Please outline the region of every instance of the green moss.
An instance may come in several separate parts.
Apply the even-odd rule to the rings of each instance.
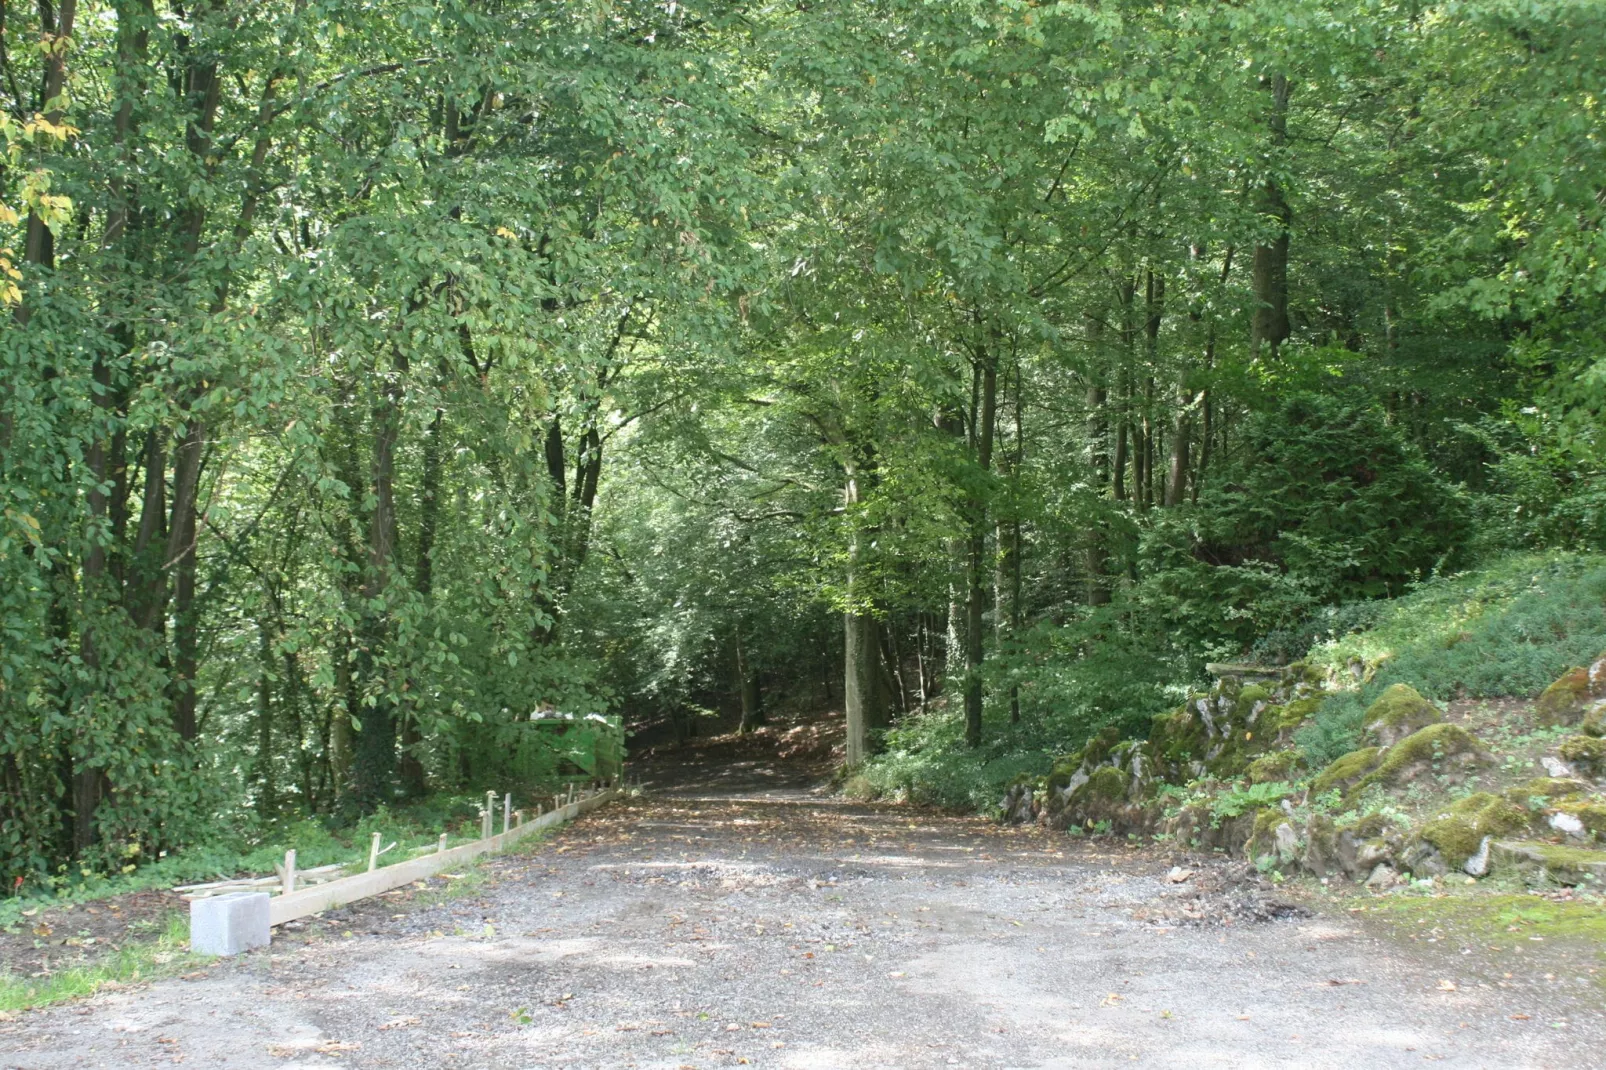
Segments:
[[[1203,726],[1196,716],[1193,703],[1209,696],[1195,695],[1190,697],[1188,704],[1153,718],[1149,738],[1155,752],[1168,763],[1174,766],[1194,758],[1202,757],[1206,738]]]
[[[1290,819],[1280,808],[1270,807],[1259,810],[1255,814],[1250,834],[1244,848],[1244,856],[1255,862],[1266,856],[1273,856],[1277,854],[1276,829]]]
[[[1590,694],[1589,671],[1582,667],[1573,667],[1545,689],[1534,704],[1541,723],[1548,725],[1560,725],[1571,724],[1577,721]]]
[[[1606,852],[1546,843],[1523,844],[1527,850],[1539,856],[1548,870],[1580,874],[1593,871],[1597,867],[1606,867]]]
[[[1292,701],[1281,707],[1277,720],[1278,730],[1292,732],[1318,713],[1323,703],[1323,697],[1315,696]]]
[[[1494,794],[1483,792],[1458,800],[1448,811],[1424,826],[1419,833],[1420,838],[1436,846],[1449,865],[1457,868],[1476,852],[1485,836],[1499,837],[1510,834],[1525,827],[1529,819],[1528,812],[1512,802]]]
[[[1586,830],[1598,840],[1606,840],[1606,803],[1595,800],[1586,801],[1565,801],[1558,804],[1554,809],[1578,818]]]
[[[1580,781],[1562,778],[1538,777],[1504,791],[1504,797],[1516,805],[1529,806],[1532,799],[1552,800],[1580,794],[1586,790],[1586,786]]]
[[[1587,735],[1595,737],[1606,737],[1606,702],[1598,702],[1588,709],[1579,725],[1579,730]]]
[[[1363,723],[1366,735],[1375,743],[1386,745],[1409,736],[1420,730],[1444,720],[1441,711],[1409,685],[1397,683],[1387,688],[1364,714]]]
[[[1250,684],[1245,686],[1239,691],[1236,702],[1238,706],[1246,712],[1257,701],[1271,701],[1274,697],[1271,690],[1260,684]]]
[[[1104,760],[1112,749],[1121,742],[1120,731],[1113,725],[1104,728],[1090,740],[1081,750],[1056,760],[1045,782],[1045,788],[1052,797],[1063,791],[1068,786],[1078,770],[1095,765]]]
[[[1396,783],[1415,767],[1422,765],[1430,766],[1451,758],[1482,760],[1487,758],[1487,750],[1482,743],[1457,724],[1437,723],[1422,729],[1401,740],[1385,752],[1382,763],[1356,787],[1363,787],[1374,783],[1391,785]]]
[[[1343,826],[1339,831],[1349,833],[1356,841],[1366,841],[1382,837],[1392,829],[1392,823],[1388,815],[1372,812],[1363,815],[1356,820]]]
[[[1571,736],[1560,743],[1559,752],[1562,758],[1580,772],[1591,777],[1598,778],[1606,773],[1606,739],[1587,736]]]
[[[1537,936],[1547,941],[1580,942],[1606,952],[1606,912],[1595,902],[1561,901],[1520,894],[1491,894],[1470,890],[1428,898],[1404,897],[1366,900],[1366,907],[1378,915],[1411,926],[1407,931],[1414,935],[1420,932],[1419,921],[1443,928],[1453,940],[1484,943],[1496,941],[1502,944]]]
[[[1293,779],[1295,771],[1303,759],[1303,752],[1296,748],[1269,752],[1249,763],[1248,772],[1252,783],[1262,783]]]
[[[1125,797],[1128,785],[1128,777],[1125,772],[1112,766],[1103,766],[1093,772],[1088,781],[1077,790],[1074,797],[1081,799],[1107,801],[1119,800]]]
[[[1314,778],[1311,785],[1311,794],[1320,795],[1332,790],[1345,790],[1354,782],[1364,777],[1377,767],[1384,751],[1376,747],[1367,747],[1342,756],[1333,762]]]

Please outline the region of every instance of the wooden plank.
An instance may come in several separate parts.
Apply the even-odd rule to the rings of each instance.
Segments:
[[[401,887],[482,855],[499,851],[535,831],[560,825],[620,797],[620,788],[609,788],[552,811],[501,834],[418,858],[302,889],[270,900],[270,925],[275,926]]]

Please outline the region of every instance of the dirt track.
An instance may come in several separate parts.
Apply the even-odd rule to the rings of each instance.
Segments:
[[[696,766],[674,770],[671,785],[574,825],[530,854],[494,860],[478,893],[429,906],[378,900],[276,939],[273,948],[206,971],[24,1016],[0,1030],[0,1067],[51,1068],[189,1064],[204,1067],[494,1067],[1059,1068],[1091,1066],[1374,1067],[1410,1066],[1571,1067],[1606,1066],[1606,1018],[1594,983],[1569,976],[1504,989],[1476,954],[1398,946],[1343,915],[1251,922],[1256,898],[1207,863],[1181,884],[1165,879],[1173,860],[1151,851],[1082,844],[1062,836],[819,797],[789,778],[748,763],[700,780]]]

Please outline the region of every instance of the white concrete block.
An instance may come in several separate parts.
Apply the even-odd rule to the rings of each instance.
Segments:
[[[228,957],[253,948],[268,945],[270,941],[269,894],[265,892],[242,892],[191,900],[190,942],[192,952]]]

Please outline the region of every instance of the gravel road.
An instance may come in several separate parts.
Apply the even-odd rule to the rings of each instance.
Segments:
[[[753,764],[704,778],[678,770],[669,783],[577,823],[527,853],[492,860],[469,895],[377,899],[276,937],[273,948],[179,977],[0,1022],[0,1066],[32,1069],[187,1065],[204,1067],[703,1068],[743,1065],[782,1068],[1348,1067],[1606,1067],[1606,1021],[1597,984],[1572,976],[1513,983],[1471,950],[1402,945],[1341,912],[1255,920],[1284,912],[1220,863],[1192,862],[1188,880],[1169,880],[1177,858],[890,806],[846,804]]]

